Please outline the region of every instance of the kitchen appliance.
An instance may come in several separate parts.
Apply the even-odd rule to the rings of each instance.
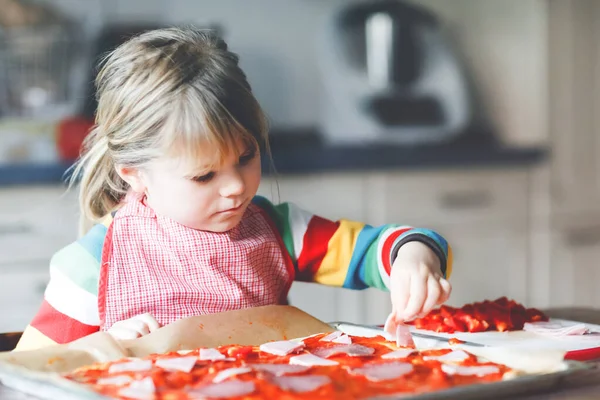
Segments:
[[[82,62],[81,42],[78,38],[79,28],[76,24],[69,22],[54,22],[42,25],[13,27],[4,29],[0,27],[0,115],[4,117],[34,119],[59,119],[74,112],[77,104],[78,91]]]
[[[319,56],[325,93],[321,119],[321,127],[326,141],[333,143],[393,143],[411,145],[448,141],[465,132],[471,123],[473,103],[464,70],[447,40],[435,15],[423,8],[398,0],[375,0],[351,3],[334,12],[325,26],[324,36],[320,42]]]

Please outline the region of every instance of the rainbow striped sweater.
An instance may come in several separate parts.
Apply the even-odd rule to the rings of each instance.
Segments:
[[[296,280],[354,289],[373,287],[387,291],[392,263],[400,246],[410,241],[420,241],[428,245],[440,258],[443,272],[447,278],[452,270],[452,251],[445,239],[434,231],[391,224],[372,226],[363,223],[346,220],[333,221],[308,213],[291,203],[273,204],[264,197],[256,196],[252,202],[264,210],[275,225],[294,266]],[[16,349],[25,350],[69,342],[98,331],[100,326],[98,306],[98,290],[102,249],[107,232],[113,217],[108,215],[101,223],[96,225],[83,237],[59,251],[52,258],[50,264],[50,281],[46,289],[43,302],[37,314],[26,329]]]

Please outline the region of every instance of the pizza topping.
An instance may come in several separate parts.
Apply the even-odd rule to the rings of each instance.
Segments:
[[[216,349],[212,348],[203,349],[205,348],[201,349],[200,350],[199,355],[199,359],[203,361],[212,361],[225,360],[226,356]]]
[[[307,366],[298,365],[282,364],[252,364],[249,366],[255,370],[269,373],[278,376],[289,374],[293,374],[307,371],[311,367]]]
[[[339,331],[335,331],[320,339],[320,341],[330,342],[338,338],[343,335],[343,332]]]
[[[306,375],[302,376],[275,377],[272,381],[282,389],[299,393],[303,393],[313,391],[331,382],[329,377],[321,375]]]
[[[276,341],[274,342],[269,342],[261,345],[260,350],[267,353],[279,356],[284,356],[298,351],[306,347],[302,341]]]
[[[191,398],[228,398],[248,395],[253,393],[256,389],[254,382],[250,381],[231,380],[225,382],[215,383],[196,389],[189,391],[188,394]]]
[[[358,394],[373,398],[398,392],[409,393],[446,389],[461,385],[505,379],[513,370],[505,366],[488,362],[481,363],[466,349],[444,349],[425,351],[409,348],[398,349],[379,335],[374,337],[347,335],[353,343],[345,344],[321,341],[326,334],[321,334],[311,339],[303,338],[303,351],[282,358],[258,351],[258,346],[228,345],[212,349],[204,349],[203,358],[216,358],[216,361],[199,361],[201,348],[183,356],[173,352],[165,354],[154,354],[144,359],[130,358],[83,367],[63,376],[80,384],[87,385],[108,398],[120,398],[132,400],[156,400],[169,398],[216,399],[288,397],[353,398]],[[222,361],[236,354],[236,364]],[[126,370],[121,373],[109,374],[113,371]],[[354,358],[350,356],[371,356]],[[336,339],[345,336],[341,333]],[[453,375],[460,378],[448,378]]]
[[[410,331],[410,326],[403,324],[398,324],[396,328],[396,345],[399,347],[416,347]]]
[[[147,371],[152,368],[152,360],[133,359],[133,360],[126,362],[122,362],[110,365],[108,373],[111,374],[123,372],[132,372]]]
[[[450,352],[443,355],[437,356],[424,356],[423,359],[426,360],[436,360],[440,362],[459,362],[467,360],[470,356],[462,350],[454,350]]]
[[[119,395],[125,397],[133,399],[145,400],[149,399],[153,399],[156,389],[152,378],[148,377],[138,381],[134,381],[127,387],[119,390]]]
[[[332,342],[340,344],[350,344],[352,343],[352,339],[347,335],[344,334],[344,335],[339,336],[339,337],[332,340]]]
[[[319,357],[328,358],[334,355],[341,354],[346,354],[350,356],[371,356],[376,351],[372,348],[357,344],[351,344],[349,345],[340,345],[329,347],[324,348],[320,348],[314,351],[313,354]]]
[[[219,372],[213,379],[213,383],[218,383],[228,379],[234,376],[251,372],[253,371],[252,368],[246,367],[240,367],[236,368],[230,368]]]
[[[334,366],[340,364],[336,361],[330,360],[313,355],[314,354],[306,353],[308,354],[303,354],[296,356],[290,357],[289,363],[293,365],[299,365],[311,367],[314,366]]]
[[[391,362],[393,363],[379,364],[371,364],[363,367],[350,369],[349,372],[353,374],[364,375],[368,380],[376,382],[387,380],[396,379],[413,371],[414,368],[412,364],[400,362]]]
[[[228,358],[225,360],[235,360],[235,358],[243,358],[254,352],[254,347],[252,346],[230,346],[226,351],[227,355],[230,357],[235,357],[232,359]]]
[[[390,313],[387,318],[384,325],[384,331],[387,335],[388,340],[392,341],[395,340],[398,347],[416,347],[410,331],[410,327],[403,323],[397,323],[394,319],[394,314]]]
[[[415,352],[415,350],[413,349],[399,349],[388,353],[387,353],[381,356],[381,358],[386,359],[400,359],[408,357],[411,354]]]
[[[466,366],[447,364],[441,364],[442,371],[449,375],[462,375],[469,376],[474,375],[479,376],[483,376],[500,372],[499,367],[491,365],[475,366]]]
[[[586,325],[582,323],[554,322],[538,322],[534,323],[525,323],[522,330],[543,335],[558,337],[576,335],[584,335],[590,332],[590,331]]]
[[[194,356],[188,356],[184,357],[160,358],[155,361],[155,365],[161,368],[168,370],[180,371],[188,373],[193,369],[195,365],[198,358]]]
[[[502,332],[523,329],[525,323],[532,322],[548,321],[548,317],[540,311],[534,308],[527,308],[513,300],[502,297],[493,301],[486,301],[467,304],[460,308],[456,308],[444,305],[431,311],[425,316],[411,322],[416,328],[446,333],[461,332],[479,332],[493,330]]]
[[[107,385],[122,386],[133,381],[133,380],[134,379],[127,375],[117,375],[119,376],[115,376],[104,378],[99,379],[96,383],[99,385]]]

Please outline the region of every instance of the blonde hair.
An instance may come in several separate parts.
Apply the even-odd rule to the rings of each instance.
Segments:
[[[139,167],[162,155],[173,155],[195,160],[210,146],[211,151],[216,150],[216,162],[220,162],[231,152],[238,152],[236,143],[240,141],[264,148],[269,155],[266,118],[252,92],[244,72],[239,68],[237,55],[229,51],[225,42],[209,31],[202,31],[189,28],[170,28],[146,32],[131,39],[117,48],[105,58],[96,79],[98,105],[95,126],[84,142],[81,156],[73,169],[71,185],[78,180],[80,186],[81,232],[87,230],[92,222],[96,222],[117,208],[130,188],[116,172],[115,165]]]

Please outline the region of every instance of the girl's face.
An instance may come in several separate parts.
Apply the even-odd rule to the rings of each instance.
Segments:
[[[259,149],[245,147],[240,149],[240,156],[229,155],[220,167],[212,169],[208,167],[194,166],[193,170],[179,159],[165,158],[151,162],[140,174],[147,197],[147,203],[157,214],[171,219],[185,226],[204,231],[225,232],[235,227],[240,221],[246,209],[258,190],[261,177],[261,166]]]

